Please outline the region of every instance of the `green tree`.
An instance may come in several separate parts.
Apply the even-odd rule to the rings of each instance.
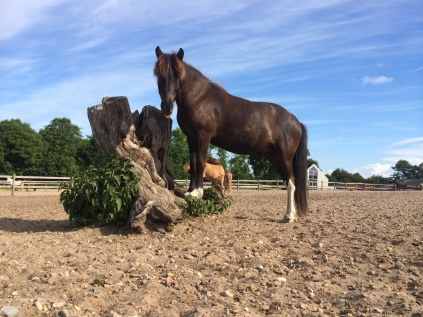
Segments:
[[[280,177],[276,170],[273,166],[268,159],[262,156],[253,155],[249,155],[249,163],[251,166],[253,171],[254,177],[254,178],[263,180],[266,179],[270,180],[275,179],[280,179]]]
[[[320,168],[319,165],[318,161],[315,160],[311,158],[308,158],[307,161],[307,167],[309,167],[313,165],[314,164],[319,168]]]
[[[92,136],[86,136],[86,138],[81,139],[80,142],[79,146],[77,150],[76,159],[76,164],[83,169],[85,169],[92,165],[95,159],[98,155],[97,149],[96,149],[94,140]]]
[[[229,155],[227,151],[223,149],[219,148],[217,148],[217,156],[219,159],[221,163],[221,164],[226,171],[228,168],[229,162],[228,164],[229,156]]]
[[[387,184],[392,183],[389,179],[380,175],[373,175],[369,177],[368,177],[365,182],[375,184]]]
[[[352,176],[350,173],[343,169],[337,168],[332,172],[330,176],[332,181],[341,182],[353,182],[352,177]]]
[[[189,175],[183,171],[182,166],[186,163],[190,161],[189,149],[188,146],[187,141],[185,136],[180,128],[175,128],[177,129],[172,130],[171,136],[171,140],[169,150],[168,161],[167,159],[168,166],[172,172],[175,179],[184,179],[189,178]]]
[[[44,142],[40,135],[30,127],[28,123],[23,123],[18,119],[12,119],[10,120],[5,120],[0,122],[0,173],[4,174],[31,175],[36,175],[40,173],[42,160],[42,155],[44,148]]]
[[[70,119],[66,118],[55,118],[49,124],[39,131],[46,144],[46,149],[44,155],[43,174],[51,176],[67,176],[76,165],[76,158],[81,145],[82,136],[79,127],[71,123]]]
[[[423,161],[421,164],[417,165],[415,165],[415,169],[414,169],[415,171],[414,178],[419,179],[423,179]]]
[[[252,179],[253,177],[250,171],[249,160],[247,155],[234,155],[229,161],[229,168],[233,176],[233,179]]]
[[[225,170],[228,168],[228,162],[229,156],[227,151],[211,144],[210,143],[208,150],[207,157],[211,157],[218,158],[221,164]]]
[[[358,183],[364,183],[365,181],[364,177],[360,174],[359,173],[355,173],[351,175],[351,182]]]
[[[391,167],[394,171],[394,172],[391,176],[391,180],[400,179],[416,179],[423,178],[423,162],[419,165],[413,165],[406,160],[400,160],[395,164],[396,165]]]

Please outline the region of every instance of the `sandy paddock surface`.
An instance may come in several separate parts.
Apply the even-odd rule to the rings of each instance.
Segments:
[[[71,228],[67,216],[59,202],[57,192],[17,192],[13,198],[9,192],[0,191],[0,307],[13,306],[19,310],[19,316],[183,316],[187,317],[218,316],[423,316],[423,191],[376,192],[313,191],[309,193],[310,214],[293,225],[280,223],[286,202],[285,191],[234,191],[232,207],[221,216],[205,217],[180,222],[171,233],[152,232],[142,235],[132,234],[127,228],[101,227]]]

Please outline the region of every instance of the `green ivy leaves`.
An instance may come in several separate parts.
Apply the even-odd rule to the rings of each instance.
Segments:
[[[69,185],[62,185],[60,189],[63,189],[60,195],[60,201],[63,205],[66,212],[69,216],[70,221],[73,226],[82,226],[97,222],[101,225],[108,224],[115,224],[122,225],[127,222],[130,210],[134,202],[138,192],[138,179],[137,174],[130,161],[117,157],[99,157],[94,160],[94,165],[89,166],[86,170],[76,170],[72,173]]]
[[[197,217],[202,215],[206,215],[221,214],[230,207],[231,203],[228,198],[224,198],[220,199],[218,192],[214,186],[204,190],[203,199],[198,199],[191,196],[186,196],[187,206],[182,208],[182,216],[186,218],[189,217]]]

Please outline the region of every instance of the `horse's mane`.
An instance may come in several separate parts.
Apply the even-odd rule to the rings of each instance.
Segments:
[[[205,80],[225,91],[226,91],[224,87],[217,83],[212,82],[208,77],[203,74],[196,68],[189,64],[185,62],[180,60],[177,56],[175,52],[171,54],[161,54],[158,59],[155,65],[154,71],[155,77],[177,78],[184,79],[186,73],[186,69],[190,71],[200,78]]]
[[[184,62],[180,60],[174,52],[171,54],[161,54],[158,58],[154,69],[154,73],[156,77],[179,78],[183,79],[185,75],[185,69]]]
[[[212,157],[209,157],[207,161],[207,163],[214,165],[221,165],[220,160],[217,159]]]

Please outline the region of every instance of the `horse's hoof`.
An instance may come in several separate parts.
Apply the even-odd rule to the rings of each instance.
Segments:
[[[187,192],[183,195],[186,197],[189,196],[194,198],[198,198],[198,193],[191,192]]]
[[[203,195],[203,189],[201,188],[199,189],[195,189],[191,192],[189,192],[185,193],[185,196],[189,196],[188,195],[198,199],[201,199]]]
[[[282,221],[282,223],[292,223],[296,222],[296,220],[291,218],[284,218]]]

